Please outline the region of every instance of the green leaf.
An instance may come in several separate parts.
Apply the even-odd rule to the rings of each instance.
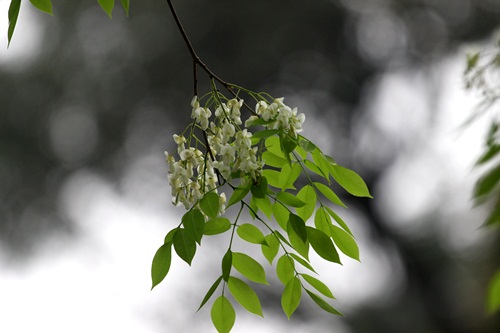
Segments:
[[[234,204],[243,200],[250,190],[250,188],[251,184],[248,184],[243,187],[239,187],[235,189],[229,200],[227,204],[226,209],[233,205]]]
[[[200,210],[196,209],[191,209],[193,210],[187,212],[182,218],[182,223],[184,227],[185,231],[190,238],[195,240],[199,245],[202,239],[205,225],[205,219],[203,215]]]
[[[219,285],[222,280],[222,276],[220,276],[213,284],[208,291],[204,297],[197,311],[198,312],[206,303],[211,297]]]
[[[295,147],[297,146],[297,142],[289,135],[280,135],[280,145],[281,149],[285,156],[285,158],[289,159],[289,154],[294,151]]]
[[[12,0],[9,7],[8,12],[9,27],[8,28],[8,46],[10,46],[11,39],[16,26],[19,13],[20,10],[21,0]]]
[[[337,252],[333,244],[331,239],[323,232],[311,227],[306,227],[307,231],[307,235],[310,243],[313,248],[319,256],[326,260],[337,263],[341,264],[341,262]]]
[[[327,186],[323,184],[318,182],[314,182],[315,187],[329,200],[333,203],[341,206],[346,207],[336,194]]]
[[[330,164],[323,153],[318,149],[315,149],[312,153],[313,160],[315,164],[320,170],[323,175],[324,178],[329,181],[329,175],[330,171],[329,168]]]
[[[281,300],[281,304],[284,311],[289,320],[293,313],[297,308],[300,302],[301,298],[301,285],[299,280],[296,276],[287,283],[283,292]]]
[[[356,242],[353,237],[343,230],[333,225],[330,226],[331,233],[333,240],[339,249],[346,255],[354,259],[359,261],[359,249]]]
[[[279,179],[280,187],[283,191],[287,189],[295,189],[294,184],[300,175],[302,170],[300,165],[299,163],[295,163],[292,165],[287,164],[283,165],[283,166],[279,176]]]
[[[265,236],[265,240],[267,244],[268,245],[261,245],[261,249],[264,256],[268,261],[271,265],[274,259],[279,251],[279,242],[276,235],[272,234],[268,234],[270,235]]]
[[[258,283],[264,284],[268,285],[265,272],[262,266],[255,260],[249,256],[243,253],[235,252],[234,251],[233,256],[232,264],[235,269],[251,281]]]
[[[229,278],[231,270],[232,264],[233,254],[231,250],[229,248],[222,260],[222,275],[223,279],[227,282]]]
[[[230,276],[228,283],[228,287],[231,293],[238,303],[244,308],[248,311],[259,316],[263,317],[261,304],[257,295],[253,289],[247,284],[243,281],[235,277]]]
[[[343,315],[339,312],[324,300],[318,295],[306,289],[306,291],[313,301],[324,310],[332,314],[337,315]]]
[[[173,237],[174,248],[179,257],[183,260],[190,266],[196,252],[196,241],[189,236],[191,235],[187,233],[185,229],[179,228],[175,233]]]
[[[313,272],[316,273],[316,272],[312,266],[305,260],[299,256],[293,253],[288,254],[296,261],[300,263],[303,266],[307,268]]]
[[[122,6],[125,11],[127,17],[129,17],[129,10],[130,0],[121,0],[121,2]]]
[[[273,205],[272,210],[273,208],[273,214],[277,222],[282,229],[286,231],[289,217],[289,212],[283,205],[276,201]]]
[[[176,232],[177,232],[178,228],[177,227],[169,231],[165,237],[164,242],[165,243],[173,243],[173,237]]]
[[[308,169],[313,172],[319,175],[320,176],[325,178],[325,176],[322,171],[321,171],[317,165],[312,162],[308,160],[304,160],[303,162]]]
[[[266,244],[265,238],[261,230],[255,226],[256,225],[246,223],[246,224],[239,225],[237,229],[237,233],[239,237],[246,241],[250,243],[257,244]]]
[[[290,213],[289,216],[289,221],[288,225],[292,227],[292,228],[295,232],[301,239],[304,243],[307,241],[308,237],[304,220],[297,215]]]
[[[474,197],[479,198],[487,195],[492,192],[494,188],[500,184],[500,164],[491,170],[490,170],[478,180],[475,186],[474,191]]]
[[[229,333],[234,325],[236,316],[233,306],[225,296],[221,295],[214,302],[211,309],[211,318],[213,323],[215,327],[219,333]]]
[[[276,198],[281,202],[289,206],[293,207],[297,207],[297,208],[305,206],[306,204],[305,202],[299,199],[292,194],[287,192],[281,192],[277,193]]]
[[[289,257],[285,254],[280,257],[277,262],[276,268],[276,272],[279,279],[282,283],[284,285],[286,285],[295,275],[295,270],[294,261]]]
[[[316,145],[309,140],[303,137],[301,137],[299,141],[299,145],[306,151],[308,152],[312,152],[317,148]]]
[[[323,283],[323,282],[316,278],[307,274],[301,274],[302,277],[313,287],[318,291],[324,295],[330,298],[334,298],[334,297],[328,286]]]
[[[345,222],[334,212],[330,208],[326,206],[322,206],[339,225],[347,232],[352,236],[354,237],[351,231]]]
[[[251,192],[254,198],[265,198],[267,193],[267,180],[265,176],[261,176],[258,180],[258,182],[254,182],[251,186]]]
[[[299,191],[296,197],[306,203],[304,206],[296,209],[297,215],[301,217],[306,222],[312,215],[316,207],[317,197],[313,187],[309,185],[306,185]]]
[[[300,156],[302,160],[306,159],[307,157],[308,152],[303,149],[300,145],[297,145],[295,148],[295,153],[296,153]]]
[[[219,211],[219,195],[213,192],[208,192],[210,193],[206,193],[200,201],[200,206],[203,211],[209,218],[213,219],[217,218]]]
[[[256,205],[268,218],[272,218],[271,217],[273,213],[273,207],[271,202],[269,198],[267,197],[263,198],[253,198]]]
[[[51,15],[53,15],[52,10],[52,5],[51,0],[30,0],[31,4],[35,7],[41,11]]]
[[[112,17],[112,9],[113,11],[115,1],[113,0],[98,0],[99,3],[104,10],[108,15],[111,19]]]
[[[330,225],[332,224],[330,216],[323,207],[320,207],[316,212],[314,221],[316,229],[317,229],[323,232],[328,236],[331,236]]]
[[[280,240],[280,241],[284,243],[290,247],[293,248],[293,246],[291,244],[279,231],[275,230],[273,232]],[[297,237],[298,239],[298,236]]]
[[[290,222],[287,227],[287,234],[293,249],[302,256],[306,259],[308,260],[309,247],[309,243],[308,241],[304,242],[294,229],[291,224]]]
[[[162,281],[167,275],[170,268],[171,262],[171,249],[172,243],[165,243],[157,250],[154,256],[151,269],[152,285],[151,290]]]
[[[362,178],[354,171],[344,167],[337,165],[331,165],[330,169],[333,177],[338,184],[343,187],[346,191],[355,196],[362,197],[367,197],[372,198],[367,186]]]
[[[252,137],[261,138],[267,138],[280,132],[277,130],[271,130],[268,129],[264,130],[258,131],[252,134]]]
[[[276,168],[280,168],[286,164],[287,164],[287,160],[284,158],[280,157],[269,151],[265,151],[262,155],[262,159],[265,161],[265,165],[268,165]]]
[[[227,231],[231,228],[231,222],[226,218],[219,217],[219,218],[214,219],[209,221],[205,223],[205,226],[203,231],[204,235],[214,235],[223,233]]]
[[[488,313],[492,314],[500,310],[500,270],[499,268],[494,276],[490,282],[488,287],[487,294],[487,309]]]
[[[267,138],[265,142],[266,149],[275,155],[284,159],[285,159],[285,156],[282,151],[280,145],[280,141],[279,137],[275,136],[270,136],[272,137]]]
[[[476,163],[476,165],[480,165],[485,163],[489,161],[499,154],[500,154],[500,145],[493,145],[487,149],[481,156]]]
[[[281,188],[281,186],[279,182],[280,172],[270,169],[264,169],[262,172],[262,176],[265,176],[268,182],[268,185],[270,185],[276,188]]]

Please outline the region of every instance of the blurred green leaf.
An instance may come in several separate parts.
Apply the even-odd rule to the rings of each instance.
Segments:
[[[121,0],[121,3],[123,8],[125,12],[127,17],[129,17],[129,12],[130,0]]]
[[[108,15],[111,19],[112,17],[112,12],[114,7],[115,1],[113,0],[98,0],[99,4]]]
[[[10,46],[10,43],[16,26],[20,9],[21,1],[22,0],[12,0],[9,7],[8,12],[9,27],[8,28],[8,46]]]
[[[41,11],[51,15],[53,15],[52,9],[52,5],[51,0],[30,0],[31,4],[35,7]]]
[[[499,164],[480,178],[477,182],[474,189],[474,197],[479,198],[489,194],[500,183],[500,164]]]
[[[490,282],[488,287],[487,294],[487,309],[488,313],[492,314],[498,311],[500,311],[500,270],[498,270]]]

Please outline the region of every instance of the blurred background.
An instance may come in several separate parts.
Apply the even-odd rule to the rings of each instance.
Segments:
[[[223,79],[257,91],[266,91],[306,113],[304,133],[341,164],[359,172],[372,190],[373,200],[343,197],[350,210],[335,209],[351,227],[361,248],[361,264],[343,257],[343,267],[317,262],[321,278],[330,286],[337,299],[334,304],[346,317],[330,317],[305,298],[290,322],[280,309],[281,286],[270,269],[271,286],[257,290],[264,305],[264,320],[239,309],[233,332],[500,332],[500,316],[485,316],[486,284],[500,264],[499,230],[480,228],[491,206],[473,206],[472,187],[482,171],[472,167],[480,154],[492,113],[464,127],[479,102],[478,96],[464,90],[463,77],[467,53],[489,48],[500,38],[500,2],[496,0],[407,0],[267,1],[187,0],[174,2],[182,22],[202,60]],[[176,257],[166,280],[150,293],[150,263],[166,232],[177,225],[184,209],[172,207],[163,152],[174,148],[172,134],[181,132],[190,119],[192,91],[192,61],[164,0],[132,1],[128,19],[117,4],[111,21],[94,0],[54,3],[54,17],[41,13],[24,1],[12,43],[7,51],[7,12],[10,1],[0,1],[0,332],[213,332],[208,307],[196,313],[202,297],[220,273],[219,255],[224,254],[225,238],[206,239],[190,267]],[[259,247],[240,248],[258,254]]]

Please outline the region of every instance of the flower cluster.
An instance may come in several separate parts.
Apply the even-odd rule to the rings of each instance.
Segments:
[[[243,103],[242,99],[235,98],[222,102],[217,98],[216,108],[212,119],[212,111],[207,107],[202,107],[196,95],[191,102],[192,109],[191,117],[199,128],[205,132],[203,140],[196,138],[193,133],[189,141],[182,135],[174,135],[174,140],[178,146],[177,152],[181,160],[176,161],[173,155],[166,152],[166,157],[169,168],[169,183],[172,188],[173,203],[177,205],[181,203],[188,209],[194,205],[207,193],[211,191],[217,192],[218,185],[231,180],[233,174],[238,173],[250,176],[254,181],[259,178],[264,164],[257,147],[252,147],[252,134],[246,127],[252,126],[258,119],[263,119],[265,128],[270,129],[282,130],[296,138],[298,132],[302,131],[302,127],[305,117],[303,113],[297,115],[297,108],[292,109],[283,103],[283,98],[277,98],[269,104],[262,99],[255,106],[255,115],[251,116],[245,123],[245,128],[242,129],[241,110]],[[205,152],[190,146],[192,137],[196,143],[205,145]],[[220,196],[221,208],[225,202],[225,196],[223,192]]]

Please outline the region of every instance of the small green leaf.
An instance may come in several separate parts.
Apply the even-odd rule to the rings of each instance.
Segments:
[[[500,310],[500,270],[498,270],[490,282],[488,287],[487,294],[487,309],[488,313],[492,314]]]
[[[344,167],[337,165],[331,165],[330,169],[333,177],[338,184],[343,187],[346,191],[355,196],[362,197],[367,197],[372,198],[367,186],[362,178],[354,171]]]
[[[308,169],[313,172],[317,174],[322,177],[326,178],[322,171],[320,170],[318,166],[309,160],[304,160],[303,162]]]
[[[264,284],[268,285],[265,272],[262,266],[255,260],[249,256],[243,253],[235,252],[234,251],[233,256],[232,264],[235,269],[251,281],[258,283]]]
[[[316,212],[314,221],[316,229],[317,229],[323,232],[328,236],[331,236],[330,225],[332,224],[330,216],[323,207],[320,207]]]
[[[341,206],[346,207],[336,194],[327,186],[323,184],[318,182],[314,182],[315,187],[329,200],[333,203]]]
[[[173,243],[173,237],[176,232],[177,232],[178,228],[177,227],[169,231],[165,237],[164,242],[165,243]]]
[[[266,129],[268,130],[264,130],[258,131],[252,134],[252,137],[261,138],[267,138],[278,133],[280,131],[276,130],[272,130]]]
[[[322,206],[339,225],[347,232],[352,236],[354,237],[351,231],[345,222],[334,212],[330,208],[326,206]]]
[[[129,10],[130,0],[121,0],[121,3],[123,8],[125,12],[127,17],[129,17]]]
[[[51,0],[30,0],[31,4],[35,7],[41,11],[51,15],[53,15],[52,10],[52,5]]]
[[[171,262],[171,249],[172,243],[165,243],[158,249],[154,256],[151,269],[152,285],[151,290],[162,281],[167,275],[170,268]]]
[[[211,309],[211,318],[213,323],[215,327],[219,333],[229,333],[234,325],[236,316],[233,306],[225,296],[221,295],[214,302]]]
[[[219,211],[219,195],[213,192],[208,192],[210,193],[206,193],[200,201],[200,206],[203,211],[208,217],[212,219],[217,218]]]
[[[203,215],[200,210],[196,209],[191,209],[193,210],[187,212],[182,218],[182,223],[184,227],[185,231],[189,236],[190,238],[195,240],[199,245],[202,239],[205,225],[205,219]]]
[[[273,234],[268,234],[270,235],[265,236],[265,238],[267,245],[261,245],[261,249],[264,256],[268,261],[271,265],[274,259],[279,251],[279,242],[277,238],[278,237]]]
[[[223,279],[227,282],[229,278],[231,270],[233,257],[232,255],[233,255],[232,251],[229,248],[222,260],[222,275]]]
[[[209,221],[205,223],[205,226],[203,231],[204,235],[214,235],[223,233],[227,231],[231,228],[231,222],[226,218],[219,217],[219,218],[214,219]]]
[[[316,207],[317,197],[313,187],[310,185],[306,185],[299,191],[296,197],[306,203],[304,206],[296,209],[297,215],[301,217],[306,222],[312,215]]]
[[[301,285],[299,280],[296,276],[287,283],[283,292],[281,300],[281,304],[284,311],[289,320],[293,313],[297,308],[300,302],[301,298]]]
[[[308,237],[304,220],[297,215],[290,213],[289,216],[288,226],[289,224],[295,232],[301,239],[304,243],[307,241]]]
[[[227,204],[226,209],[233,205],[234,204],[243,200],[250,190],[250,188],[251,184],[244,185],[246,186],[236,188],[230,198]]]
[[[315,149],[312,153],[313,160],[315,165],[319,168],[325,179],[329,181],[329,172],[330,174],[329,168],[330,164],[323,153],[318,149]]]
[[[333,262],[341,264],[341,262],[337,252],[333,244],[331,239],[324,233],[314,228],[310,227],[306,227],[307,231],[307,235],[310,243],[313,248],[318,255],[324,259]]]
[[[280,188],[281,187],[279,181],[280,172],[270,169],[265,169],[262,171],[262,175],[265,176],[268,182],[268,185],[270,185],[276,188]]]
[[[289,159],[289,154],[294,151],[295,147],[297,146],[297,142],[289,135],[280,135],[280,143],[281,149],[285,156],[285,158]]]
[[[237,231],[237,235],[238,233],[239,237],[246,241],[250,243],[257,244],[266,244],[265,238],[261,230],[255,226],[256,225],[245,223],[247,224],[242,224],[238,226]]]
[[[307,274],[301,274],[302,277],[313,287],[318,291],[324,295],[330,298],[334,298],[334,297],[328,286],[323,283],[323,282],[316,278]]]
[[[277,193],[276,198],[281,202],[292,207],[296,207],[298,208],[303,207],[307,204],[305,202],[299,199],[292,194],[287,192],[281,192]]]
[[[309,247],[309,243],[308,241],[304,242],[294,229],[291,224],[292,223],[289,223],[287,229],[287,234],[293,249],[302,256],[306,259],[308,260]]]
[[[478,180],[475,186],[474,191],[474,197],[479,198],[485,196],[492,192],[494,188],[500,185],[500,164],[494,168],[490,170]]]
[[[280,241],[284,243],[290,247],[293,248],[293,246],[291,244],[279,231],[275,230],[273,232],[280,240]],[[298,236],[297,237],[298,239]]]
[[[339,249],[346,255],[354,259],[359,261],[359,249],[356,242],[353,237],[343,230],[333,225],[330,226],[331,233],[333,240]]]
[[[282,151],[280,145],[280,141],[279,137],[275,136],[270,136],[272,137],[267,138],[265,142],[266,149],[272,153],[277,156],[285,159],[285,156]]]
[[[294,184],[300,175],[302,170],[300,164],[298,163],[294,163],[293,165],[287,164],[283,165],[282,169],[280,173],[279,178],[280,187],[283,191],[287,189],[295,189]]]
[[[306,291],[313,301],[324,310],[332,314],[337,315],[343,315],[339,312],[324,300],[318,295],[306,289]]]
[[[272,218],[271,217],[273,213],[273,207],[271,202],[269,198],[267,197],[263,198],[253,198],[256,205],[268,218]]]
[[[309,140],[303,137],[301,137],[299,141],[299,145],[306,151],[308,152],[312,152],[317,148],[316,145]]]
[[[277,261],[276,270],[277,276],[284,286],[285,285],[295,276],[295,269],[294,262],[291,258],[286,255],[282,255]]]
[[[262,155],[262,159],[265,161],[265,165],[268,165],[276,168],[280,168],[287,164],[287,160],[284,158],[280,157],[269,151],[265,151]]]
[[[190,266],[196,252],[196,241],[189,236],[191,235],[187,233],[185,229],[179,228],[175,233],[173,237],[173,242],[175,250],[179,257],[183,260]]]
[[[206,303],[211,297],[219,285],[222,280],[222,276],[220,276],[213,284],[208,291],[204,297],[197,311],[198,312]]]
[[[9,7],[8,12],[8,18],[9,22],[8,31],[8,45],[9,47],[12,37],[12,36],[16,26],[19,14],[21,2],[21,0],[12,0]]]
[[[228,287],[231,293],[238,303],[244,308],[248,311],[259,316],[263,317],[261,304],[257,295],[253,289],[247,284],[243,281],[235,277],[231,276],[228,282]]]
[[[103,9],[108,15],[111,19],[112,17],[112,11],[114,7],[115,1],[113,0],[98,0],[99,3]]]
[[[286,231],[289,217],[289,212],[283,205],[276,201],[273,205],[272,210],[273,208],[273,214],[277,222],[282,229]]]
[[[296,261],[300,263],[303,266],[307,268],[313,272],[316,273],[316,272],[312,266],[305,260],[297,255],[293,253],[288,254]]]
[[[258,180],[258,182],[254,182],[251,187],[251,191],[252,195],[256,198],[265,198],[267,193],[267,180],[265,176],[261,176]]]

